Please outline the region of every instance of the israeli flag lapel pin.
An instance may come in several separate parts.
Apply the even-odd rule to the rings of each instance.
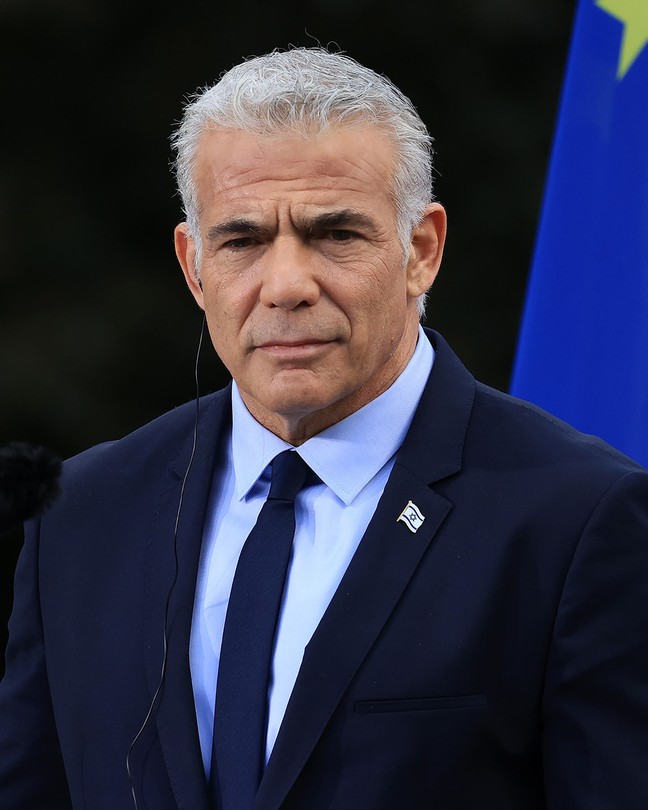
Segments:
[[[412,533],[416,533],[423,523],[425,519],[425,517],[417,506],[410,500],[397,519],[397,522],[402,521],[405,525]]]

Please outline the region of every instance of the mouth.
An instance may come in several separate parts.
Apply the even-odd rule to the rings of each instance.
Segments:
[[[284,347],[290,347],[325,344],[331,342],[331,341],[323,339],[307,337],[301,337],[303,338],[281,339],[275,340],[271,339],[258,344],[257,348]]]
[[[274,340],[269,340],[257,345],[256,349],[266,354],[285,359],[300,358],[308,357],[312,355],[316,355],[336,341],[311,338],[305,338]]]

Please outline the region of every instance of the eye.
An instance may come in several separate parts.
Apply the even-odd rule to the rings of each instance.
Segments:
[[[231,239],[224,243],[223,247],[234,250],[241,250],[256,244],[255,238],[248,236],[244,236]]]
[[[348,241],[355,238],[356,234],[352,231],[343,229],[336,229],[329,231],[329,238],[333,241],[339,242]]]

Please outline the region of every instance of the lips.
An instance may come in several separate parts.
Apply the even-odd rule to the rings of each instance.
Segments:
[[[265,349],[270,348],[292,348],[315,345],[322,345],[331,342],[330,340],[306,337],[287,340],[283,339],[265,341],[257,346],[257,348]]]
[[[335,342],[331,340],[324,340],[317,338],[296,338],[276,340],[267,340],[256,346],[256,351],[278,363],[296,363],[300,365],[313,361],[330,347]]]

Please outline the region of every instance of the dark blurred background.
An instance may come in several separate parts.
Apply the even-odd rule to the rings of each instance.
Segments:
[[[574,0],[417,0],[399,3],[376,0],[249,0],[245,3],[151,0],[0,0],[0,83],[3,113],[0,140],[0,445],[14,439],[44,444],[64,457],[95,443],[120,436],[193,395],[193,358],[200,324],[199,313],[185,288],[173,253],[172,230],[181,214],[170,171],[169,133],[179,118],[186,95],[213,81],[241,58],[290,45],[332,45],[392,79],[414,101],[435,139],[437,158],[436,194],[448,209],[450,230],[445,262],[428,307],[428,323],[443,332],[475,375],[498,388],[508,384],[575,6]],[[17,534],[0,540],[0,645],[11,597],[11,576],[21,539]],[[203,389],[218,387],[227,380],[215,359],[203,362]]]

